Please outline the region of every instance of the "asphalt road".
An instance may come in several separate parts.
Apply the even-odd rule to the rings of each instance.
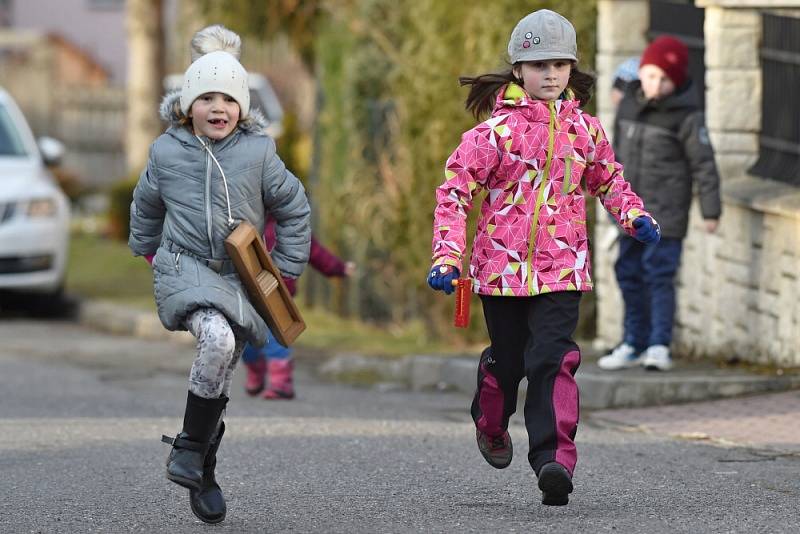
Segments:
[[[299,398],[291,402],[268,402],[243,395],[240,372],[228,413],[228,429],[220,451],[218,478],[228,498],[228,518],[221,525],[207,526],[195,519],[188,507],[188,492],[164,479],[164,463],[169,447],[160,442],[160,435],[177,433],[182,418],[192,347],[99,334],[67,322],[40,322],[0,316],[0,532],[169,532],[367,532],[687,532],[800,532],[800,458],[659,437],[600,424],[584,413],[578,435],[579,459],[573,496],[567,507],[542,507],[535,480],[526,460],[526,436],[518,413],[511,431],[519,455],[507,470],[494,470],[479,457],[467,408],[470,400],[459,394],[388,392],[323,383],[313,377],[311,361],[301,366],[297,379]]]

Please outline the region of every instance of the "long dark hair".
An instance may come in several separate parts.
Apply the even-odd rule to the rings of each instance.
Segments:
[[[470,85],[470,90],[465,102],[465,108],[469,111],[478,119],[492,111],[498,91],[505,85],[512,82],[522,86],[523,82],[514,73],[512,68],[502,72],[485,74],[474,77],[461,76],[458,81],[461,86]],[[591,74],[581,71],[573,62],[567,87],[572,90],[581,106],[585,106],[591,98],[596,78]]]

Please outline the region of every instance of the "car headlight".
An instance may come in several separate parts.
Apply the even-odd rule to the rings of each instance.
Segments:
[[[28,217],[33,218],[42,218],[55,216],[57,211],[57,204],[53,199],[47,198],[42,198],[31,200],[28,205],[27,212]]]

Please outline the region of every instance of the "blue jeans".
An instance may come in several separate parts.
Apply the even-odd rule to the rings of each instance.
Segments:
[[[241,357],[242,361],[246,363],[254,363],[263,358],[267,360],[280,359],[287,359],[291,357],[292,351],[279,343],[272,333],[268,329],[267,343],[263,346],[259,348],[255,348],[250,343],[246,344],[244,351]]]
[[[662,237],[657,244],[643,244],[628,236],[622,236],[619,245],[619,256],[615,264],[615,273],[624,301],[624,334],[623,341],[631,345],[639,352],[652,345],[664,345],[669,346],[671,342],[676,304],[675,276],[679,267],[682,250],[682,239]]]

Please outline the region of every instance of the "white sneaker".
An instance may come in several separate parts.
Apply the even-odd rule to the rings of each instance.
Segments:
[[[641,361],[641,355],[637,354],[633,346],[623,342],[615,348],[608,355],[601,357],[598,361],[598,366],[604,370],[619,370],[639,366]]]
[[[642,365],[645,369],[652,370],[667,371],[671,369],[673,365],[670,355],[670,351],[668,347],[664,345],[652,345],[646,350],[642,359]]]

